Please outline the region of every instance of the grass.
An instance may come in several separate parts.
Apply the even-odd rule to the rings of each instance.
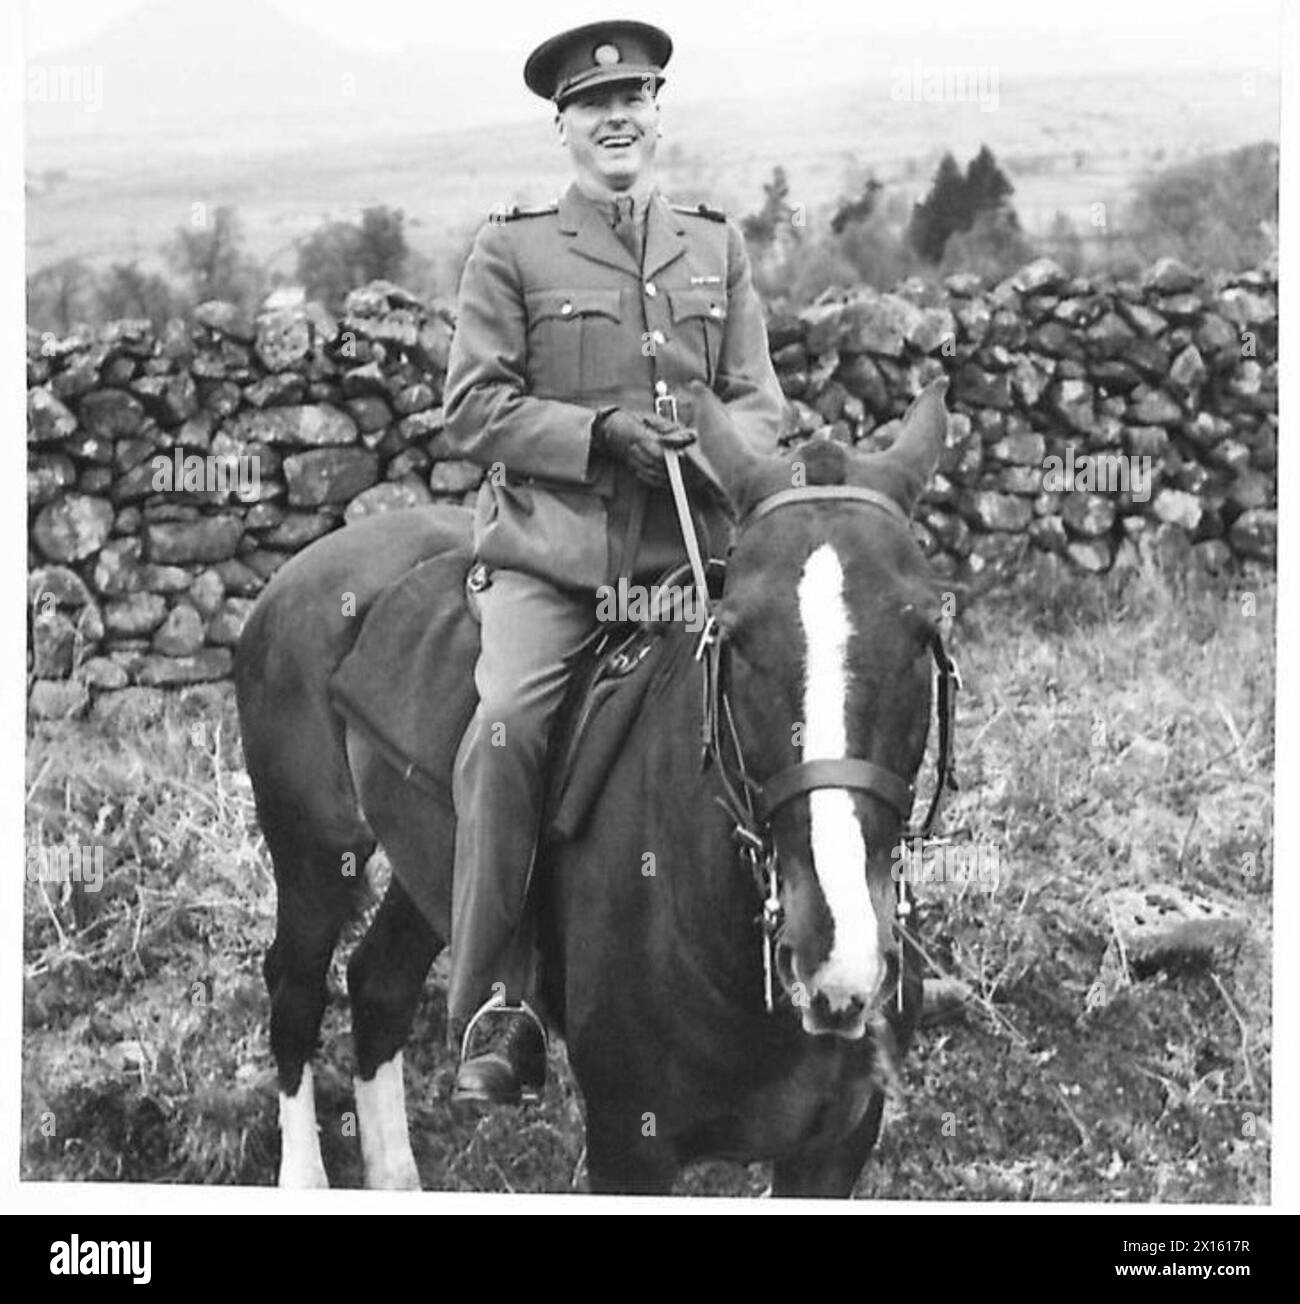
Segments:
[[[950,832],[998,847],[1003,878],[996,892],[921,887],[916,931],[937,970],[965,981],[973,997],[955,1017],[922,1029],[858,1195],[883,1198],[1265,1203],[1269,1190],[1272,757],[1274,672],[1272,576],[1202,583],[1144,570],[1066,584],[1038,571],[971,604],[953,638],[967,684],[959,704],[958,763],[963,786],[944,816]],[[211,687],[172,695],[130,693],[83,721],[33,725],[28,748],[28,842],[104,846],[104,889],[90,894],[76,884],[27,883],[22,1173],[25,1179],[271,1184],[278,1159],[275,1093],[260,963],[271,936],[274,887],[255,821],[229,690]],[[451,1111],[440,968],[435,968],[407,1055],[413,1142],[424,1185],[435,1189],[531,1192],[582,1189],[581,1105],[558,1049],[551,1088],[538,1109],[465,1118]],[[1117,886],[1164,882],[1229,904],[1248,921],[1236,951],[1132,972],[1116,945],[1104,894]],[[335,1185],[361,1185],[342,966],[362,919],[336,955],[316,1077],[325,1162]],[[759,1194],[767,1183],[763,1168],[708,1164],[690,1171],[678,1189],[691,1194]],[[375,860],[368,910],[375,904],[385,869]]]

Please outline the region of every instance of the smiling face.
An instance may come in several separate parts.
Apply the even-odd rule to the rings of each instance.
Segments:
[[[570,154],[580,186],[592,195],[623,194],[646,189],[650,181],[659,133],[659,110],[652,83],[631,82],[602,85],[569,101],[556,117],[560,137]]]

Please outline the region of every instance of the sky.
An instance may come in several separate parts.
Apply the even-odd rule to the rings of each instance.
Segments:
[[[350,50],[397,50],[424,43],[465,51],[474,57],[518,59],[539,41],[569,26],[612,15],[642,18],[665,27],[676,41],[675,60],[684,79],[716,78],[730,91],[851,79],[864,71],[886,71],[913,57],[936,63],[997,62],[1003,75],[1151,67],[1168,68],[1277,67],[1281,0],[1096,0],[1064,5],[1037,0],[925,0],[925,4],[855,0],[747,0],[743,3],[704,3],[700,0],[646,0],[642,4],[594,3],[590,0],[493,0],[487,5],[439,3],[435,0],[335,0],[267,0]],[[146,0],[23,0],[27,54],[42,55],[82,42]],[[170,0],[174,4],[212,4],[215,0]]]

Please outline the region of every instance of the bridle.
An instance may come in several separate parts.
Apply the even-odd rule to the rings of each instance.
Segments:
[[[775,1007],[773,978],[775,947],[783,924],[778,857],[771,826],[776,813],[795,798],[823,788],[860,792],[882,803],[896,815],[908,841],[930,839],[946,790],[957,788],[953,765],[955,709],[961,674],[936,630],[929,642],[937,676],[938,742],[934,791],[920,827],[908,828],[916,796],[913,784],[897,772],[857,756],[797,761],[760,784],[749,771],[737,731],[728,688],[725,631],[717,622],[676,459],[669,457],[669,471],[688,553],[706,615],[694,656],[702,665],[702,767],[714,766],[724,792],[717,799],[733,822],[733,836],[761,895],[766,1007],[770,1013]],[[776,491],[757,502],[737,527],[737,536],[759,520],[787,506],[832,501],[883,511],[906,529],[909,516],[886,494],[861,486],[817,485]],[[906,918],[911,907],[905,876],[898,876],[898,916]],[[903,964],[897,965],[899,1010],[903,1002]]]

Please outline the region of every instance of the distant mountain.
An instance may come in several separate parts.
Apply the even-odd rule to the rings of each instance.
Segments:
[[[419,46],[394,55],[356,55],[260,0],[225,0],[205,6],[159,0],[129,14],[90,41],[41,56],[34,64],[43,68],[92,71],[79,102],[29,102],[28,131],[32,139],[126,133],[191,142],[198,137],[219,137],[222,145],[274,140],[280,145],[296,135],[303,139],[457,127],[483,118],[495,98],[502,106],[497,117],[519,119],[527,113],[527,99],[515,61]],[[93,107],[91,89],[102,87],[102,106]]]

